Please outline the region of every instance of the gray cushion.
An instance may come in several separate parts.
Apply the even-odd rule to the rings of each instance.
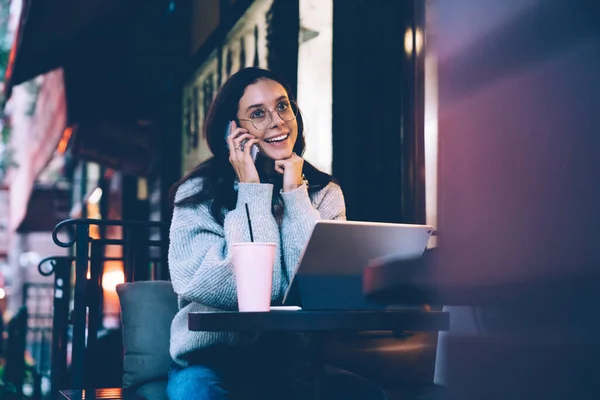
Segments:
[[[147,383],[143,385],[136,390],[136,395],[140,398],[146,400],[168,400],[166,391],[167,385],[167,379],[163,380],[157,381]]]
[[[166,379],[172,362],[169,352],[170,326],[173,319],[178,310],[177,298],[169,281],[145,281],[121,284],[116,287],[120,302],[124,350],[123,367],[123,388],[131,388],[152,381]]]

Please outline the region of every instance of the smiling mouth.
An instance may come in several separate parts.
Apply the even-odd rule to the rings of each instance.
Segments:
[[[264,140],[267,143],[279,143],[284,141],[289,138],[289,133],[288,133]]]

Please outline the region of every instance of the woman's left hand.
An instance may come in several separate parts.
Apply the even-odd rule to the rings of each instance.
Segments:
[[[275,170],[281,174],[283,174],[283,191],[288,192],[294,190],[303,184],[302,172],[304,160],[299,156],[294,153],[288,158],[283,160],[275,160]]]

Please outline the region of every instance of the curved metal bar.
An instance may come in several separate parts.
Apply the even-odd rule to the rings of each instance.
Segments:
[[[67,259],[71,262],[75,261],[75,257],[65,256],[51,256],[43,259],[38,263],[38,272],[43,276],[51,276],[55,271],[56,266],[58,259]],[[101,261],[123,261],[123,257],[103,257]],[[150,257],[148,261],[155,262],[161,261],[160,257]],[[41,267],[48,262],[51,268],[46,271]]]
[[[75,226],[70,226],[65,223],[72,220],[66,220],[57,224],[53,230],[52,235],[53,242],[60,247],[67,248],[73,246],[76,240],[76,230]],[[63,243],[58,237],[58,232],[64,225],[69,235],[69,241]]]
[[[111,226],[130,227],[134,226],[157,227],[166,227],[165,223],[158,221],[136,221],[114,220],[83,219],[82,219],[67,219],[58,223],[53,230],[52,237],[55,244],[60,247],[67,248],[73,246],[76,240],[76,226],[81,225]],[[69,233],[69,240],[65,242],[61,241],[58,237],[58,234],[61,229],[66,229]]]
[[[39,262],[38,267],[38,272],[43,276],[49,276],[53,274],[56,266],[56,257],[46,257]],[[42,267],[42,265],[48,262],[49,262],[50,267],[50,271],[44,271]]]
[[[56,265],[58,260],[61,259],[68,259],[72,262],[74,259],[74,257],[58,256],[51,256],[43,259],[38,263],[38,272],[43,276],[48,276],[52,275],[55,271]],[[48,263],[48,261],[51,268],[50,270],[46,271],[42,268],[43,264]]]

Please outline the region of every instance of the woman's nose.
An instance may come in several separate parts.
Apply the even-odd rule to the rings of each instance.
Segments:
[[[276,128],[284,125],[285,123],[285,121],[281,118],[277,112],[272,112],[271,115],[271,124],[270,129]]]

